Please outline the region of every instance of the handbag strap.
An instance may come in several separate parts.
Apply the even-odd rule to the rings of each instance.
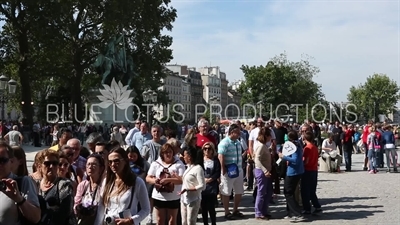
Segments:
[[[131,188],[131,196],[129,204],[127,208],[128,209],[130,209],[132,205],[134,194],[134,192],[136,183],[135,181],[135,186],[134,184]]]
[[[130,209],[132,205],[133,201],[134,193],[136,183],[135,181],[135,186],[134,184],[131,188],[131,195],[129,204],[126,209]],[[111,193],[115,185],[115,182],[113,182],[109,192],[109,194]],[[109,210],[107,206],[106,209],[105,214],[107,214]]]
[[[239,154],[238,143],[237,141],[235,144],[237,156],[237,163],[235,164],[238,164],[239,160],[239,156],[238,152]],[[240,142],[239,143],[240,145]]]
[[[95,200],[99,185],[97,185],[95,190],[94,191],[92,195],[92,199],[91,204],[92,206]],[[90,192],[91,190],[91,183],[92,182],[88,181],[88,185],[86,186],[85,191],[83,195],[84,197],[89,189]]]

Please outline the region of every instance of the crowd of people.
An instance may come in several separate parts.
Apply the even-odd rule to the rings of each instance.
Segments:
[[[197,124],[186,132],[182,143],[172,130],[163,130],[158,124],[151,127],[145,122],[137,121],[131,129],[127,129],[123,138],[111,135],[105,140],[104,133],[92,132],[85,137],[87,148],[83,146],[81,137],[67,127],[59,128],[55,126],[56,134],[51,147],[38,152],[35,157],[32,169],[32,173],[28,173],[25,154],[22,147],[23,135],[17,133],[5,135],[0,143],[0,224],[63,224],[68,225],[83,224],[115,224],[120,225],[141,223],[163,225],[196,225],[198,214],[202,215],[202,221],[205,225],[217,223],[216,208],[219,204],[218,199],[222,202],[225,220],[241,219],[245,216],[239,209],[245,189],[253,192],[254,200],[255,220],[268,220],[274,218],[269,209],[269,205],[274,202],[274,196],[281,193],[280,181],[283,181],[283,191],[286,201],[287,218],[294,222],[309,220],[308,215],[323,212],[316,193],[320,157],[330,165],[334,163],[330,170],[339,173],[343,156],[346,171],[351,172],[351,154],[360,150],[354,146],[356,130],[351,126],[337,124],[324,141],[317,124],[312,122],[301,125],[298,130],[288,128],[279,120],[264,122],[261,117],[247,126],[239,121],[232,123],[226,130],[225,136],[221,137],[210,125],[206,118],[201,118]],[[397,171],[397,162],[395,156],[394,135],[390,126],[368,123],[359,139],[363,140],[366,158],[364,169],[374,175],[383,164],[383,149],[387,152],[387,171],[393,164],[393,171]],[[282,148],[289,143],[294,147],[292,154],[287,154]],[[232,208],[229,202],[233,199]],[[113,129],[117,133],[118,129]]]

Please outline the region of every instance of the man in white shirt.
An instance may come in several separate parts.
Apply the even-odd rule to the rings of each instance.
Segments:
[[[322,144],[322,158],[326,160],[327,165],[328,169],[329,172],[336,171],[340,172],[340,166],[342,162],[342,157],[338,154],[336,149],[337,147],[334,141],[333,140],[333,135],[334,134],[330,133],[328,134],[328,138],[324,139],[324,140]],[[331,168],[332,164],[332,160],[337,160],[336,163],[336,168]]]
[[[262,118],[258,118],[257,121],[257,127],[253,129],[250,133],[249,138],[249,152],[252,156],[253,154],[253,148],[254,144],[258,142],[256,139],[257,139],[260,129],[260,128],[264,126],[264,122]],[[276,138],[275,135],[274,131],[271,128],[271,141],[267,142],[266,145],[269,149],[270,148],[274,147],[274,143]]]
[[[134,143],[132,143],[132,141],[134,134],[140,131],[141,122],[139,120],[135,122],[135,124],[134,128],[130,129],[127,135],[126,134],[125,142],[127,146],[132,146],[136,144]]]
[[[16,125],[12,126],[13,130],[9,131],[4,137],[9,143],[10,146],[20,146],[22,144],[23,140],[23,136],[18,130],[18,126]]]

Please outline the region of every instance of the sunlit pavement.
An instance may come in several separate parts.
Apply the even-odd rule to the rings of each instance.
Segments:
[[[357,154],[353,156],[353,172],[343,172],[339,174],[320,173],[317,193],[323,208],[324,212],[317,216],[310,217],[310,221],[297,224],[338,224],[342,223],[351,224],[400,224],[400,173],[386,173],[384,168],[376,174],[369,174],[361,169],[362,167],[364,154]],[[285,215],[285,203],[283,195],[279,195],[274,206],[272,204],[270,208],[273,219],[269,221],[259,221],[254,219],[254,206],[252,198],[252,193],[246,192],[241,205],[240,209],[246,218],[230,221],[225,221],[222,206],[217,209],[218,224],[228,224],[232,225],[237,224],[255,224],[262,223],[285,224],[291,224],[290,221],[282,219]],[[46,147],[37,148],[30,145],[24,145],[23,147],[27,155],[28,168],[31,172],[31,166],[36,152]],[[202,224],[201,219],[201,215],[199,215],[198,224]]]

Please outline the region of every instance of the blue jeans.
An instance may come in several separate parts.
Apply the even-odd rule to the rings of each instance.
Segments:
[[[397,163],[396,154],[396,150],[395,148],[391,148],[389,149],[385,149],[386,159],[387,169],[390,170],[391,163],[393,165],[393,169],[396,170],[397,170]]]
[[[348,149],[344,149],[343,151],[345,163],[346,170],[350,171],[351,170],[352,162],[352,150]],[[339,164],[338,166],[340,166]]]
[[[377,155],[375,149],[369,149],[368,151],[369,167],[370,170],[375,170],[377,167],[376,163],[376,159]]]
[[[305,171],[301,179],[301,193],[303,208],[306,211],[311,211],[311,207],[310,200],[315,209],[316,208],[321,208],[318,198],[316,194],[318,175],[318,171]]]
[[[257,194],[255,202],[255,216],[258,217],[263,217],[268,215],[268,211],[269,203],[272,197],[272,178],[270,177],[266,177],[261,169],[254,169],[254,173],[256,181],[257,189]]]

